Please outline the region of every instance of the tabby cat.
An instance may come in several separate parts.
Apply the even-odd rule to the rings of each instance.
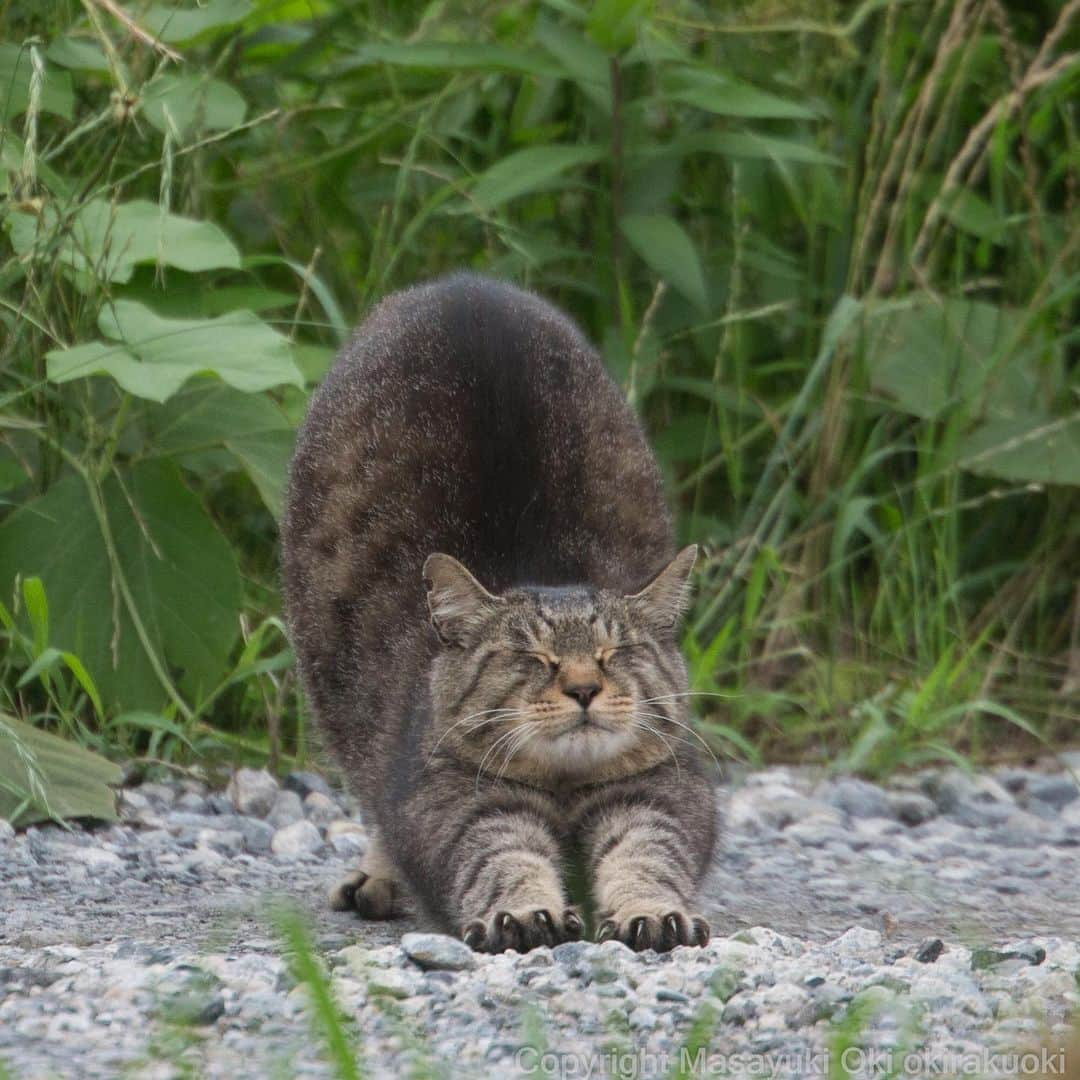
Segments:
[[[714,784],[689,737],[686,670],[676,640],[696,548],[676,552],[658,469],[631,409],[576,326],[538,296],[481,276],[459,274],[392,295],[374,309],[316,392],[296,445],[283,530],[285,595],[289,622],[306,690],[325,735],[375,831],[361,868],[333,889],[330,903],[378,920],[400,914],[412,896],[431,920],[481,951],[523,950],[582,936],[585,920],[569,899],[565,871],[572,855],[586,871],[599,941],[613,937],[636,949],[706,943],[710,929],[693,904],[715,840]]]

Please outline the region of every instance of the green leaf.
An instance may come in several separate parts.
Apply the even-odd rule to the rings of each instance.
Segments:
[[[68,668],[90,699],[99,718],[104,718],[104,710],[102,701],[96,685],[79,658],[74,653],[49,647],[41,652],[34,661],[21,675],[16,685],[21,687],[30,683],[62,663]]]
[[[243,394],[219,383],[192,384],[162,408],[153,410],[148,415],[148,445],[158,451],[181,455],[216,447],[227,450],[249,475],[268,509],[279,519],[282,513],[287,469],[295,440],[295,432],[282,410],[267,396]]]
[[[1071,416],[1055,417],[1030,415],[989,421],[977,428],[962,440],[956,452],[960,466],[972,472],[1001,478],[1013,482],[1028,482],[1080,486],[1080,413],[1074,412]]]
[[[61,241],[54,256],[47,248],[41,253],[51,260],[55,258],[79,272],[89,274],[104,281],[127,282],[137,264],[159,262],[190,272],[218,269],[240,269],[240,254],[227,235],[216,225],[162,212],[158,205],[147,200],[137,200],[113,205],[101,198],[90,201],[75,214],[70,227],[70,235]],[[61,228],[56,207],[48,205],[40,218],[20,213],[9,214],[5,220],[14,248],[20,255],[30,252],[40,243],[49,243]]]
[[[571,79],[586,97],[605,114],[610,114],[612,107],[612,94],[610,82],[610,61],[606,54],[584,35],[565,26],[544,20],[538,23],[535,33],[535,39],[559,66],[563,75]]]
[[[996,244],[1004,241],[1008,223],[994,208],[990,203],[965,188],[961,187],[956,189],[951,198],[946,203],[945,214],[954,225],[968,233]]]
[[[0,715],[0,818],[5,818],[20,826],[48,819],[60,821],[71,818],[94,818],[109,821],[117,820],[114,792],[109,788],[122,782],[123,770],[105,758],[7,715]]]
[[[32,66],[29,46],[1,43],[0,48],[0,128],[4,128],[26,110],[30,101]],[[39,102],[39,109],[71,120],[74,112],[74,96],[70,74],[57,71],[46,64]]]
[[[381,62],[403,67],[453,71],[472,70],[543,76],[555,76],[559,74],[559,67],[529,51],[500,45],[459,42],[413,42],[409,43],[374,43],[361,46],[353,56],[362,63]]]
[[[221,680],[237,631],[242,586],[234,553],[171,462],[146,461],[122,473],[123,484],[113,475],[103,486],[103,500],[120,563],[150,644],[193,701]],[[0,524],[0,596],[18,573],[40,575],[50,596],[65,598],[51,613],[50,639],[57,647],[78,656],[110,711],[120,708],[158,708],[166,697],[113,578],[113,569],[84,480],[69,474],[39,497],[22,505]]]
[[[588,35],[602,48],[611,53],[618,53],[628,48],[637,38],[639,27],[647,16],[651,7],[651,0],[597,0],[592,4],[586,27]]]
[[[623,233],[636,252],[657,275],[668,282],[704,312],[708,309],[706,282],[698,254],[689,236],[680,224],[667,215],[626,215],[619,223]]]
[[[241,22],[256,6],[249,0],[207,0],[197,6],[182,8],[175,4],[160,4],[152,6],[145,14],[139,17],[140,25],[167,44],[183,44],[216,34]]]
[[[277,519],[281,518],[284,506],[284,496],[288,467],[294,449],[295,437],[291,430],[280,430],[233,437],[226,440],[225,445],[241,462],[258,490],[266,506]]]
[[[231,129],[243,123],[247,109],[245,100],[232,86],[220,80],[196,75],[163,75],[154,79],[144,87],[142,98],[142,112],[152,125],[164,133],[172,132],[182,138],[194,130],[218,131]]]
[[[694,152],[714,153],[727,157],[746,159],[765,159],[780,162],[790,162],[838,166],[844,164],[840,159],[819,149],[812,144],[791,138],[744,130],[740,132],[707,131],[697,133],[646,149],[646,153],[675,153],[681,156]]]
[[[192,373],[186,366],[168,363],[146,364],[121,347],[98,342],[92,342],[66,349],[49,351],[46,355],[46,371],[49,381],[59,384],[94,375],[109,375],[126,391],[138,397],[156,401],[165,401],[180,388]]]
[[[601,160],[607,153],[606,148],[596,145],[564,145],[554,144],[527,148],[513,153],[497,162],[478,177],[472,189],[472,200],[485,210],[491,210],[516,197],[550,187],[561,175],[570,169]]]
[[[121,348],[95,343],[49,352],[46,356],[48,378],[57,384],[94,374],[109,374],[129,393],[160,402],[167,400],[193,375],[214,375],[235,388],[249,393],[284,384],[303,387],[303,378],[293,359],[290,343],[251,312],[234,311],[213,319],[166,319],[132,300],[119,300],[99,314],[99,326],[106,336],[124,343]]]
[[[817,114],[802,103],[782,97],[726,76],[713,69],[681,65],[667,70],[662,81],[664,92],[669,99],[689,105],[717,115],[751,118],[812,119]]]
[[[111,75],[112,71],[107,57],[98,41],[69,35],[55,40],[48,47],[46,55],[51,62],[68,69],[106,76]]]
[[[50,641],[49,622],[49,609],[46,591],[41,579],[35,576],[29,576],[23,582],[23,597],[32,630],[34,655],[38,656],[45,651]]]
[[[1019,348],[1020,314],[983,301],[915,295],[898,300],[879,303],[867,311],[865,355],[874,388],[892,398],[900,409],[926,419],[934,419],[953,406],[962,405],[973,410],[983,403],[990,417],[1004,417],[1043,412],[1043,378],[1049,384],[1061,384],[1052,366],[1033,362],[1047,347],[1044,337],[1031,333]]]

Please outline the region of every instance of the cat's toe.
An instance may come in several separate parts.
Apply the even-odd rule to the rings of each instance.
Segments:
[[[507,950],[525,952],[540,946],[553,946],[567,940],[577,940],[584,933],[584,923],[576,909],[566,909],[559,918],[546,909],[534,909],[521,912],[498,911],[491,917],[472,920],[463,929],[462,938],[473,950],[490,953],[500,953]]]
[[[328,898],[330,907],[334,910],[355,910],[357,893],[368,879],[368,875],[362,869],[351,872],[332,886],[329,892]]]
[[[666,952],[680,945],[694,945],[701,946],[707,944],[710,936],[710,928],[705,919],[698,915],[688,915],[680,911],[675,910],[662,913],[640,913],[618,914],[602,921],[595,936],[599,942],[611,939],[619,940],[635,951],[653,950],[659,952]]]
[[[361,870],[356,870],[347,875],[331,888],[328,901],[333,910],[353,910],[363,918],[374,920],[385,920],[394,918],[405,913],[405,906],[400,886],[394,878],[373,876]]]

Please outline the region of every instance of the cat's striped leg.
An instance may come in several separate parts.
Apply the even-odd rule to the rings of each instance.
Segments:
[[[563,881],[559,843],[548,825],[534,811],[506,809],[490,811],[470,824],[461,836],[452,857],[456,864],[452,878],[452,903],[463,940],[478,951],[498,953],[508,949],[520,951],[582,937],[584,925],[579,913],[568,906]]]
[[[596,813],[585,834],[586,862],[596,908],[597,940],[617,939],[636,950],[653,949],[664,952],[678,945],[705,945],[711,931],[705,919],[695,912],[695,894],[711,844],[711,835],[703,846],[700,838],[688,834],[687,823],[669,809],[649,801],[613,803]]]

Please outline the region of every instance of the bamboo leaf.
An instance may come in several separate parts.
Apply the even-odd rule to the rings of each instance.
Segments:
[[[472,201],[485,210],[491,210],[517,197],[548,188],[568,170],[603,159],[607,149],[597,145],[561,145],[555,144],[527,148],[511,154],[497,162],[477,178],[471,193]]]
[[[621,230],[635,251],[658,276],[667,281],[704,312],[709,308],[704,273],[696,250],[686,230],[672,218],[665,215],[626,215],[620,222]]]

